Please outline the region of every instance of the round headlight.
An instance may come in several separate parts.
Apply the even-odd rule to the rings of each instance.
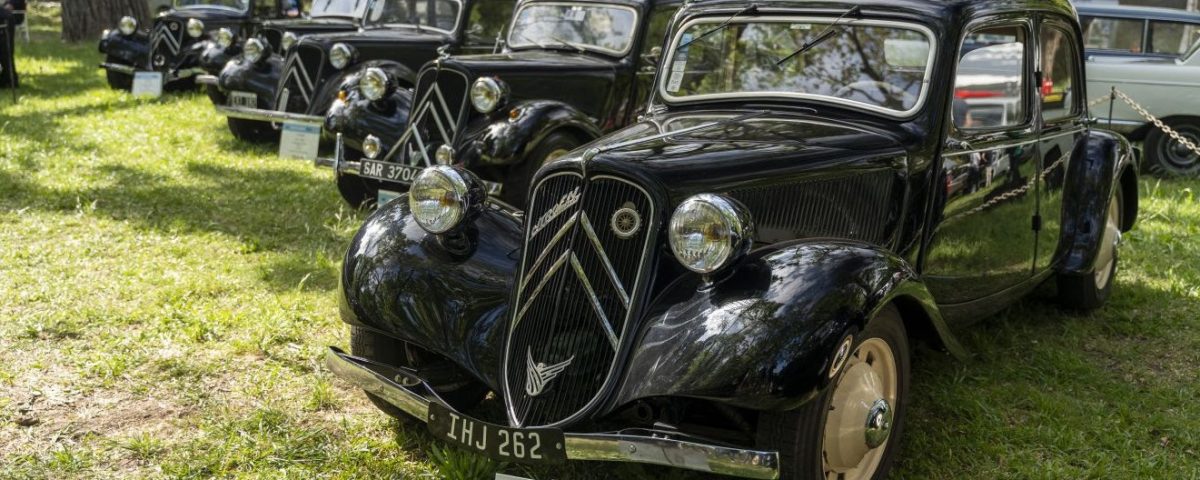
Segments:
[[[349,65],[353,56],[353,49],[348,45],[343,43],[339,43],[330,48],[329,58],[330,64],[337,69],[343,69]]]
[[[299,41],[299,37],[294,33],[289,31],[284,33],[281,40],[281,53],[289,50]]]
[[[393,83],[387,73],[379,68],[369,68],[363,75],[359,83],[360,89],[364,97],[372,101],[381,100],[391,93]]]
[[[118,25],[118,29],[121,34],[128,36],[134,34],[136,31],[138,23],[136,19],[130,16],[126,16],[121,18]]]
[[[368,135],[363,142],[363,153],[370,159],[377,159],[382,152],[382,144],[380,139],[373,135]]]
[[[471,101],[474,107],[481,113],[489,113],[497,109],[504,102],[507,91],[507,87],[499,80],[492,77],[481,77],[475,81],[471,89],[470,94]]]
[[[244,59],[252,63],[257,63],[261,60],[266,57],[265,52],[265,46],[261,40],[257,38],[251,38],[244,43],[243,50]]]
[[[447,232],[461,224],[468,214],[482,207],[483,196],[479,181],[471,173],[449,166],[440,165],[427,168],[416,177],[409,192],[409,206],[415,220],[422,228],[431,233],[438,234]]]
[[[201,20],[192,18],[188,21],[187,26],[187,32],[190,36],[194,38],[198,38],[202,36],[204,32],[205,25]]]
[[[217,31],[216,38],[217,44],[221,47],[227,49],[233,45],[234,41],[234,36],[231,30],[227,28],[222,28]]]
[[[669,244],[678,261],[689,270],[702,274],[710,274],[727,266],[749,250],[752,237],[753,225],[747,212],[740,204],[724,196],[701,193],[686,200],[675,210],[669,225]]]

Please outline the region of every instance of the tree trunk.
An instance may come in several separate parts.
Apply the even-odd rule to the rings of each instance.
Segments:
[[[64,40],[73,42],[98,39],[103,30],[116,28],[118,21],[125,16],[131,16],[138,19],[139,29],[144,30],[148,28],[151,18],[147,0],[62,0],[62,34]]]

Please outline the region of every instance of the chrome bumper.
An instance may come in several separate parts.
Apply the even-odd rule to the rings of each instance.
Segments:
[[[218,76],[206,74],[196,75],[196,83],[202,85],[206,85],[210,86],[219,87],[218,80]]]
[[[136,68],[132,66],[120,64],[108,63],[102,63],[98,66],[104,69],[126,74],[132,75],[136,72]]]
[[[334,158],[325,158],[319,157],[314,160],[314,166],[318,168],[323,167],[333,168],[338,174],[346,174],[359,175],[361,166],[359,161],[345,161],[345,148],[342,134],[338,133],[336,137]]]
[[[762,479],[776,479],[780,476],[778,453],[773,451],[757,451],[705,444],[670,438],[663,434],[655,436],[617,432],[613,433],[565,433],[567,458],[571,460],[628,462],[660,465],[745,478]],[[347,354],[331,346],[326,355],[326,366],[337,376],[364,390],[381,398],[419,420],[427,422],[431,400],[410,390],[367,366],[370,362]]]
[[[218,113],[229,117],[256,121],[276,123],[292,123],[309,125],[321,127],[324,123],[324,118],[319,116],[306,115],[280,111],[256,109],[244,107],[222,106],[217,106],[216,109]]]
[[[205,71],[201,68],[192,68],[188,69],[184,69],[168,73],[164,75],[164,82],[170,82],[195,76],[204,76]],[[113,71],[124,74],[133,75],[139,71],[136,67],[128,65],[104,62],[99,64],[99,68]]]

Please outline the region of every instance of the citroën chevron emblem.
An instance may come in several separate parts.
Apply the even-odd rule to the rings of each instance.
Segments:
[[[547,384],[553,380],[572,363],[575,357],[573,356],[565,361],[557,364],[551,365],[535,362],[532,356],[531,350],[527,350],[527,371],[525,391],[530,397],[535,397],[541,394],[544,390]]]

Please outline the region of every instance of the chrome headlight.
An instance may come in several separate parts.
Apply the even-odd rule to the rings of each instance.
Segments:
[[[329,54],[329,60],[331,65],[336,69],[344,69],[349,65],[353,57],[353,48],[344,43],[338,43],[331,48]]]
[[[669,244],[678,261],[689,270],[702,274],[709,274],[728,266],[749,250],[753,236],[753,224],[745,208],[735,201],[724,196],[709,194],[700,194],[686,200],[678,206],[671,219],[669,227]]]
[[[280,52],[281,53],[285,52],[291,49],[299,41],[299,37],[295,33],[288,31],[290,32],[285,32],[281,39]]]
[[[443,144],[435,151],[435,159],[438,165],[448,165],[453,164],[455,157],[455,150],[451,145]]]
[[[229,48],[233,45],[234,41],[234,34],[230,29],[226,28],[222,28],[218,30],[216,37],[216,41],[219,46],[225,49]]]
[[[470,94],[471,101],[474,107],[480,112],[485,114],[494,111],[502,105],[507,95],[508,90],[506,85],[498,79],[491,77],[481,77],[475,81],[471,89]]]
[[[372,101],[378,101],[390,94],[394,84],[388,74],[380,68],[368,68],[359,81],[359,87],[364,97]]]
[[[460,225],[467,217],[481,209],[485,196],[481,187],[481,183],[471,172],[448,166],[440,165],[427,168],[416,177],[409,192],[409,204],[413,217],[422,228],[433,234],[441,234],[449,231]]]
[[[262,41],[257,38],[251,38],[244,43],[243,50],[244,59],[252,63],[257,63],[261,60],[266,57],[265,52],[266,48]]]
[[[136,31],[138,24],[137,20],[129,15],[121,18],[118,25],[118,29],[122,35],[128,36],[134,34]]]
[[[382,152],[382,144],[380,139],[373,135],[368,135],[363,142],[363,154],[369,159],[377,159]]]
[[[190,19],[187,24],[187,32],[190,36],[194,38],[198,38],[202,36],[204,32],[205,26],[201,20],[197,19]]]

